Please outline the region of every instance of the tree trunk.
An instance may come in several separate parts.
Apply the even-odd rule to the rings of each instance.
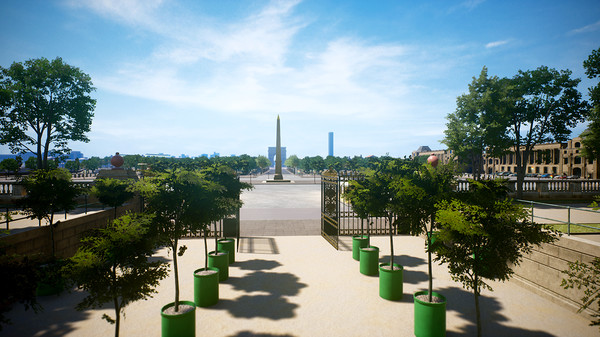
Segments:
[[[475,284],[474,289],[475,307],[476,313],[476,317],[477,337],[481,337],[481,318],[480,314],[479,297],[479,288],[477,282],[478,284],[478,276],[476,272],[475,271],[474,276]]]
[[[174,306],[175,312],[179,312],[179,285],[178,270],[178,266],[177,259],[178,255],[177,248],[178,244],[178,240],[174,240],[173,247],[172,245],[173,255],[174,274],[175,278],[175,299]]]
[[[434,220],[434,216],[433,215],[429,218],[431,219],[430,228],[429,232],[427,232],[427,226],[426,228],[427,240],[428,262],[428,273],[429,277],[428,282],[428,294],[429,298],[428,299],[431,304],[432,300],[432,290],[433,286],[432,277],[432,265],[431,242],[431,238],[433,231]]]
[[[49,123],[47,127],[47,135],[44,147],[44,154],[43,167],[44,169],[48,169],[48,161],[47,163],[51,139],[51,129],[52,127],[50,123]]]
[[[116,268],[113,264],[112,273],[112,282],[111,291],[112,289],[113,302],[115,309],[115,337],[119,337],[120,323],[120,306],[118,301],[118,297],[116,293],[114,288],[116,285]]]
[[[205,270],[208,270],[208,252],[207,239],[208,231],[205,227],[203,231],[204,235],[205,253]]]
[[[53,221],[53,217],[54,213],[52,211],[50,218],[50,226],[51,244],[51,252],[53,259],[55,256],[55,245],[54,234]]]
[[[393,273],[394,260],[394,256],[393,237],[393,227],[392,218],[390,215],[389,219],[389,223],[390,243],[390,255],[391,253],[390,260],[390,269]]]
[[[215,257],[218,253],[218,241],[217,228],[217,224],[218,223],[214,222],[214,228],[215,246]]]

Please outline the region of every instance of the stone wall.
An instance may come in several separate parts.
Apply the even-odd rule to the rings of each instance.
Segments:
[[[580,300],[583,295],[583,290],[571,289],[564,289],[561,285],[562,280],[567,276],[560,272],[568,269],[568,262],[581,261],[589,265],[592,260],[596,257],[600,257],[600,243],[585,239],[585,236],[579,237],[565,235],[555,242],[551,244],[546,244],[535,248],[530,254],[526,255],[519,266],[514,267],[515,274],[513,280],[532,291],[557,303],[565,304],[570,307],[575,311],[579,309],[580,305]],[[597,310],[596,305],[592,309],[585,312],[588,316]]]
[[[66,220],[61,220],[54,229],[55,247],[55,252],[57,257],[67,258],[73,256],[79,246],[79,241],[83,233],[91,229],[104,227],[114,216],[114,210],[113,208]],[[7,254],[23,254],[23,255],[40,253],[51,254],[51,247],[50,230],[49,226],[44,226],[0,238],[0,243],[6,250]],[[127,212],[138,212],[140,208],[139,200],[136,198],[117,209],[117,217]]]

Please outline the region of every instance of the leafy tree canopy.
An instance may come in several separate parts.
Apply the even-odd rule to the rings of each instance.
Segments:
[[[148,261],[154,250],[153,239],[147,235],[151,220],[151,216],[144,214],[128,214],[113,221],[105,228],[97,230],[92,234],[82,239],[81,246],[71,259],[72,265],[68,268],[70,276],[75,280],[80,289],[87,291],[87,295],[77,306],[77,310],[84,310],[88,308],[101,308],[107,303],[114,304],[115,319],[105,314],[103,318],[115,326],[115,336],[119,335],[120,316],[128,304],[138,300],[150,298],[156,292],[155,288],[161,279],[169,275],[164,261]]]
[[[36,154],[39,168],[48,168],[48,153],[64,154],[69,153],[68,142],[73,141],[89,142],[85,134],[90,131],[91,123],[96,102],[89,94],[94,90],[90,77],[79,69],[64,63],[60,57],[50,61],[43,57],[22,62],[15,62],[8,68],[0,68],[0,112],[0,144],[8,144],[13,153],[29,151]]]

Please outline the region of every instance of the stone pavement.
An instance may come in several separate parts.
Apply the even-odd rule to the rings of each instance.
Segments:
[[[414,311],[412,293],[427,288],[427,261],[422,238],[398,235],[394,240],[396,261],[404,266],[404,298],[397,302],[383,300],[378,295],[378,278],[365,276],[359,273],[359,263],[351,258],[350,238],[345,238],[342,250],[336,251],[321,236],[255,236],[242,238],[235,262],[229,269],[230,277],[220,285],[220,301],[214,307],[196,309],[196,336],[413,336],[413,323]],[[598,327],[588,327],[588,319],[528,291],[511,282],[491,282],[494,292],[484,291],[481,298],[481,308],[484,336],[598,336]],[[79,290],[57,296],[42,297],[40,301],[45,310],[37,315],[18,306],[8,316],[15,323],[1,331],[0,336],[108,336],[113,334],[114,326],[101,319],[103,314],[115,314],[110,306],[93,310],[77,311],[73,308],[85,296]],[[475,334],[475,317],[473,295],[451,279],[445,266],[433,264],[434,289],[447,297],[447,336],[471,336]],[[160,283],[157,294],[149,300],[135,302],[125,308],[126,315],[121,324],[121,336],[160,336],[160,308],[174,299],[174,280],[172,275]],[[193,271],[204,266],[204,245],[202,239],[187,239],[180,242],[189,248],[179,260],[181,300],[193,300]],[[372,244],[381,248],[380,261],[389,261],[389,238],[374,236]],[[172,255],[163,248],[158,255],[171,263]],[[213,240],[209,240],[209,249],[212,249]]]

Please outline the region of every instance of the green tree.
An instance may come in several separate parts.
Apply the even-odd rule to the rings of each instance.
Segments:
[[[78,158],[77,158],[74,160],[65,162],[65,169],[70,170],[68,171],[74,172],[78,171],[80,168],[80,162]]]
[[[32,177],[26,177],[21,182],[26,191],[26,196],[18,201],[18,205],[21,206],[31,219],[38,219],[41,226],[41,219],[46,219],[50,228],[51,250],[52,256],[55,257],[54,220],[54,213],[61,211],[66,211],[74,209],[77,205],[76,198],[83,190],[71,182],[71,175],[68,171],[61,169],[54,169],[52,170],[39,170],[34,173]]]
[[[8,177],[8,172],[12,172],[16,174],[20,167],[16,159],[10,158],[9,158],[2,160],[0,163],[0,170],[5,170],[7,171],[7,175]]]
[[[596,303],[600,312],[600,258],[596,257],[589,265],[580,261],[569,262],[569,269],[561,272],[569,277],[562,280],[562,286],[566,289],[573,288],[584,289],[584,294],[581,299],[582,305],[578,311],[578,313],[586,309]],[[594,320],[589,324],[592,326],[600,326],[600,314],[593,314]]]
[[[371,217],[382,217],[386,218],[390,227],[390,246],[391,256],[390,265],[392,268],[394,261],[394,257],[393,234],[398,231],[401,227],[407,227],[406,231],[410,231],[409,226],[410,226],[408,210],[405,203],[412,201],[410,198],[413,188],[411,181],[415,172],[419,169],[418,164],[413,161],[401,159],[396,159],[380,163],[376,169],[367,171],[364,180],[355,180],[350,182],[350,186],[345,192],[344,197],[348,199],[352,205],[353,209],[362,220]]]
[[[179,246],[179,239],[189,232],[195,232],[206,229],[206,224],[211,222],[214,215],[211,211],[217,194],[221,192],[224,188],[218,184],[208,180],[201,171],[175,170],[168,170],[164,172],[157,172],[154,176],[137,183],[138,190],[142,193],[147,201],[147,210],[155,216],[154,226],[157,233],[173,254],[173,265],[175,288],[174,310],[179,312],[179,290],[178,257],[182,256],[187,248],[186,246]]]
[[[25,167],[32,170],[36,170],[37,168],[37,161],[36,157],[29,157],[25,162]]]
[[[256,163],[260,169],[264,171],[266,168],[270,167],[271,164],[268,158],[264,156],[260,155],[256,158]]]
[[[114,219],[117,215],[117,208],[122,205],[127,201],[134,197],[134,193],[132,189],[132,180],[121,180],[108,178],[96,179],[94,186],[91,188],[91,193],[96,196],[101,203],[114,208]]]
[[[296,168],[299,166],[300,162],[299,158],[295,155],[290,155],[286,160],[284,165],[287,167],[295,168],[294,169],[294,173],[296,173]]]
[[[586,158],[598,160],[600,159],[600,85],[591,86],[588,91],[593,108],[588,119],[589,123],[587,129],[581,134],[583,147],[582,149],[582,153]],[[592,51],[588,58],[583,64],[587,76],[591,79],[596,78],[600,76],[600,48]]]
[[[531,222],[528,212],[521,206],[512,202],[507,193],[506,181],[498,180],[485,180],[481,181],[469,180],[470,186],[469,191],[459,192],[456,198],[451,200],[443,200],[438,203],[439,208],[436,215],[439,226],[438,240],[442,243],[435,246],[437,256],[436,261],[447,263],[453,280],[462,283],[465,288],[472,290],[474,294],[477,328],[477,335],[481,337],[481,320],[479,300],[482,289],[493,290],[486,280],[507,281],[513,273],[513,266],[518,265],[524,254],[531,252],[531,247],[556,240],[555,234],[536,224]]]
[[[27,60],[23,63],[15,62],[8,68],[0,68],[0,90],[5,98],[0,100],[2,115],[0,115],[0,144],[8,144],[13,153],[29,151],[37,155],[37,168],[48,168],[48,157],[50,153],[60,154],[69,153],[68,141],[90,141],[85,134],[90,131],[91,123],[96,101],[89,96],[94,89],[90,77],[79,69],[63,62],[60,57],[50,61],[44,58]]]
[[[567,70],[558,71],[545,66],[541,66],[535,70],[519,71],[517,75],[510,79],[503,80],[506,97],[499,120],[506,121],[506,131],[516,155],[517,177],[517,198],[522,198],[524,177],[533,147],[538,144],[555,141],[559,142],[567,140],[572,128],[587,117],[589,110],[587,102],[581,99],[581,94],[577,89],[580,79],[571,79],[571,71]]]
[[[124,155],[123,158],[124,162],[123,167],[126,168],[133,168],[137,167],[137,164],[142,162],[142,158],[144,158],[140,155],[136,154],[137,155]]]
[[[320,156],[316,156],[311,158],[311,169],[317,173],[322,171],[326,169],[328,167],[326,167],[324,159]]]
[[[86,160],[82,161],[82,166],[88,170],[94,171],[98,169],[99,168],[101,164],[101,160],[99,157],[95,157],[93,156]]]
[[[502,91],[497,77],[488,77],[487,68],[484,66],[478,78],[474,77],[472,82],[469,86],[469,92],[458,97],[456,111],[447,116],[448,121],[443,142],[453,151],[453,155],[461,162],[471,166],[474,178],[478,180],[483,168],[483,156],[485,152],[491,156],[496,156],[509,147],[505,134],[506,126],[498,121],[499,113],[498,109],[502,106]]]
[[[77,306],[77,310],[84,310],[88,308],[101,308],[107,303],[113,303],[115,314],[115,319],[104,313],[103,318],[110,323],[115,325],[115,337],[119,336],[120,321],[121,315],[127,305],[135,301],[150,298],[155,292],[160,280],[169,275],[164,261],[149,261],[154,249],[153,240],[148,234],[151,216],[144,214],[128,214],[116,219],[108,224],[106,228],[99,229],[81,240],[81,245],[76,254],[71,258],[72,264],[68,269],[68,274],[77,284],[79,289],[86,291],[87,295]]]

